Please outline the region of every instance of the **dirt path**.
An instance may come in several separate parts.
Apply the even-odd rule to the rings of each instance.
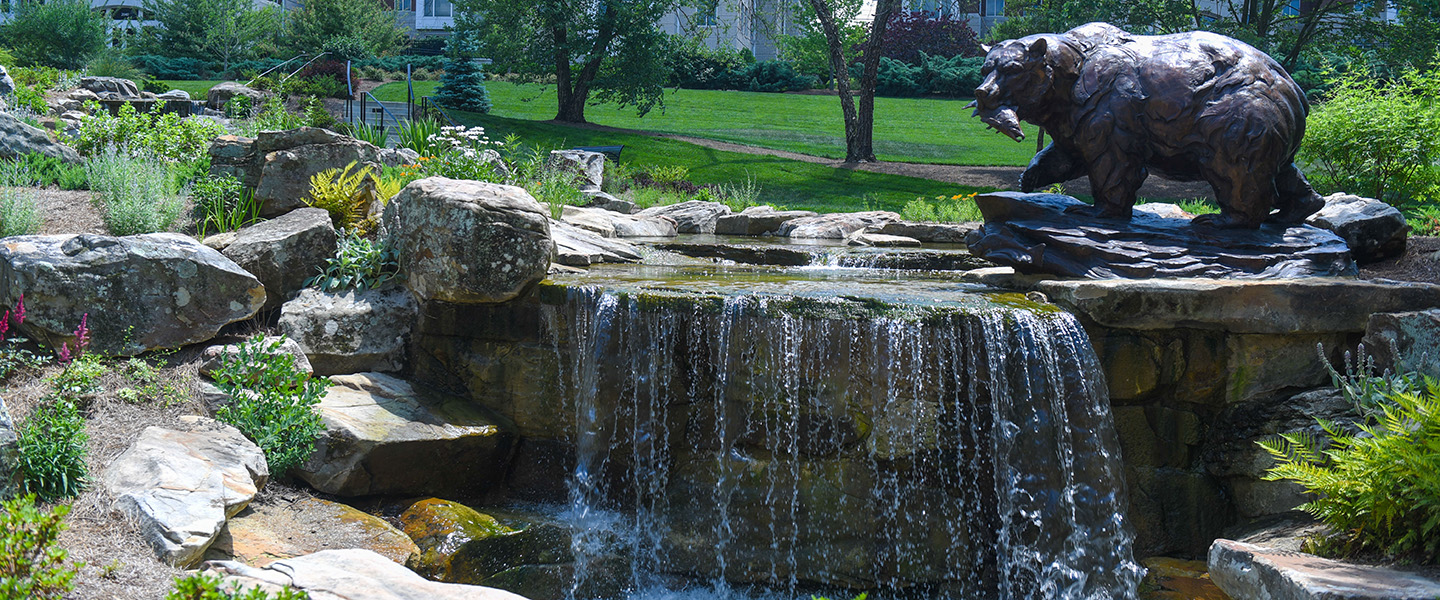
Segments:
[[[1018,181],[1023,167],[970,166],[879,161],[871,163],[846,163],[830,158],[688,136],[587,124],[577,126],[599,131],[607,131],[682,141],[713,149],[746,154],[765,155],[829,166],[834,168],[855,169],[888,174],[915,177],[973,187],[987,187],[1001,189],[1018,189]],[[1147,180],[1138,193],[1141,198],[1170,199],[1214,198],[1213,191],[1206,182],[1178,182],[1152,177]],[[1090,195],[1089,179],[1081,178],[1065,182],[1064,187],[1067,194]],[[571,122],[562,125],[576,127]]]

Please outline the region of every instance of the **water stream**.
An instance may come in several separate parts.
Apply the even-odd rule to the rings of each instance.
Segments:
[[[570,596],[587,599],[614,585],[630,599],[687,598],[805,598],[827,589],[835,600],[869,589],[871,598],[1134,599],[1141,572],[1131,556],[1122,471],[1103,378],[1085,333],[1071,315],[1048,307],[979,294],[946,281],[891,283],[883,276],[865,297],[845,296],[815,283],[824,273],[784,282],[737,278],[672,295],[664,282],[647,278],[645,285],[569,285],[564,302],[546,307],[550,338],[567,361],[562,372],[576,455],[566,516],[575,527],[576,578]],[[902,299],[889,295],[887,285],[906,290]]]

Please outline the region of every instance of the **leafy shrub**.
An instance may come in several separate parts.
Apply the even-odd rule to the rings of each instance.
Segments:
[[[1387,81],[1371,77],[1366,69],[1353,69],[1338,80],[1326,101],[1313,108],[1307,120],[1305,139],[1297,158],[1309,166],[1307,177],[1322,194],[1342,191],[1380,199],[1398,206],[1411,202],[1440,201],[1440,170],[1434,162],[1440,158],[1440,138],[1433,133],[1440,129],[1440,71],[1427,73],[1411,70],[1398,79]]]
[[[447,55],[449,59],[439,88],[435,96],[436,102],[443,106],[459,110],[480,113],[490,113],[491,103],[484,84],[485,78],[482,67],[471,60],[479,54],[478,46],[466,36],[452,35],[447,43]]]
[[[668,84],[675,87],[690,89],[725,89],[733,85],[732,73],[744,71],[755,58],[746,52],[728,46],[712,49],[699,40],[690,39],[680,45],[671,55],[668,60],[671,71]]]
[[[85,68],[86,74],[90,76],[103,77],[115,77],[140,82],[148,78],[147,74],[136,66],[129,58],[115,50],[110,49],[98,53],[89,61]]]
[[[220,355],[220,366],[211,374],[218,387],[230,394],[231,400],[217,409],[215,418],[234,426],[261,448],[265,455],[272,474],[283,474],[306,459],[313,452],[315,440],[323,429],[323,423],[314,408],[323,396],[330,381],[312,377],[296,367],[294,356],[280,349],[283,339],[267,343],[262,336],[256,336],[239,344],[237,353]]]
[[[908,64],[900,61],[882,57],[877,75],[876,94],[881,96],[902,97],[915,97],[935,93],[951,96],[970,96],[981,83],[980,68],[983,63],[983,57],[972,58],[959,56],[949,58],[928,55],[921,52],[918,64]]]
[[[395,251],[387,244],[366,239],[353,230],[347,230],[337,245],[336,255],[328,259],[320,274],[306,281],[304,285],[329,292],[335,292],[353,289],[357,291],[379,288],[392,281],[398,276],[398,261]]]
[[[815,86],[816,82],[812,77],[797,73],[791,63],[775,60],[770,61],[762,61],[749,65],[743,70],[732,72],[731,77],[732,87],[738,90],[760,92],[780,92],[809,89]]]
[[[236,123],[236,128],[243,136],[254,137],[259,131],[273,131],[293,129],[304,125],[303,119],[287,110],[282,99],[275,95],[269,95],[262,100],[260,107],[250,108],[253,114],[250,118]],[[245,107],[238,105],[234,108],[238,111]],[[246,114],[241,111],[235,114]]]
[[[1415,207],[1407,218],[1407,222],[1411,228],[1412,235],[1421,236],[1440,236],[1440,205]]]
[[[221,233],[235,231],[259,220],[260,204],[253,199],[253,193],[243,187],[238,179],[230,175],[207,176],[198,179],[192,184],[190,192],[196,211],[197,231],[202,238],[211,233]]]
[[[78,69],[84,66],[90,58],[104,49],[108,38],[107,16],[91,9],[89,2],[82,0],[52,0],[47,2],[15,2],[16,14],[0,31],[7,46],[12,48],[18,62],[24,66],[40,65],[69,69]]]
[[[411,149],[426,157],[433,157],[440,153],[436,142],[431,140],[441,132],[442,126],[438,120],[428,118],[413,119],[406,123],[401,124],[398,131],[399,147]]]
[[[59,600],[74,588],[74,581],[79,565],[65,566],[68,551],[57,546],[58,537],[65,528],[64,517],[68,515],[70,507],[66,505],[57,506],[47,512],[36,507],[34,494],[0,502],[0,597],[18,599]]]
[[[32,152],[19,159],[5,162],[0,167],[0,181],[10,181],[0,185],[19,186],[44,186],[55,184],[63,190],[88,189],[87,176],[83,165],[75,165],[66,163],[60,159],[36,152]],[[15,179],[10,173],[23,173],[23,177]]]
[[[107,367],[97,358],[87,355],[68,362],[64,370],[46,380],[52,391],[52,396],[78,406],[84,406],[95,396],[103,392],[99,379],[108,372]]]
[[[305,200],[307,206],[325,209],[329,214],[337,227],[348,228],[365,217],[366,210],[373,198],[373,187],[369,183],[373,169],[368,165],[356,169],[356,163],[352,161],[342,169],[336,168],[323,170],[310,177],[310,192]]]
[[[1267,480],[1289,480],[1297,482],[1319,497],[1299,507],[1329,525],[1336,535],[1323,541],[1316,549],[1348,554],[1366,550],[1383,552],[1391,556],[1414,557],[1433,564],[1440,555],[1440,382],[1427,379],[1424,392],[1387,393],[1374,422],[1358,424],[1360,434],[1347,431],[1333,423],[1321,421],[1329,445],[1306,433],[1291,433],[1259,443],[1279,463],[1266,474]]]
[[[917,64],[923,55],[956,56],[975,57],[983,54],[977,37],[966,21],[943,15],[937,16],[923,11],[898,11],[893,13],[887,26],[881,56],[905,63]]]
[[[39,208],[37,195],[31,191],[11,188],[0,189],[0,237],[34,234],[39,233],[45,222]]]
[[[207,61],[186,57],[168,57],[156,55],[137,55],[130,57],[131,62],[138,68],[158,79],[191,81],[207,79],[212,73]]]
[[[352,63],[356,68],[375,68],[388,72],[401,74],[394,79],[404,79],[404,74],[407,64],[413,69],[425,68],[434,71],[443,70],[448,59],[438,51],[444,48],[437,48],[437,54],[431,55],[406,54],[384,57],[380,57],[357,60]],[[442,46],[447,43],[447,39],[438,39],[433,41]],[[412,45],[412,49],[417,46]]]
[[[909,202],[903,207],[901,214],[904,219],[913,221],[934,222],[974,222],[984,219],[974,201],[975,193],[950,196],[939,196],[932,198],[918,198]]]
[[[207,575],[203,573],[196,573],[175,581],[175,588],[165,596],[165,600],[309,600],[308,592],[291,588],[283,588],[272,595],[257,586],[242,591],[236,586],[225,585],[220,577]]]
[[[129,104],[123,104],[114,117],[103,111],[97,111],[82,121],[74,147],[84,156],[94,156],[108,150],[115,150],[172,163],[198,160],[205,157],[214,138],[226,133],[223,127],[212,119],[182,118],[175,113],[163,114],[157,109],[147,113],[139,113]]]
[[[91,188],[99,192],[93,200],[102,207],[102,217],[108,231],[114,235],[130,235],[171,230],[183,210],[183,202],[170,168],[164,164],[121,154],[110,149],[89,159],[85,165]]]
[[[225,116],[232,119],[252,117],[254,108],[251,97],[242,95],[235,95],[228,99],[224,104],[222,108]]]
[[[15,106],[28,109],[37,114],[43,114],[47,113],[49,109],[48,105],[45,101],[45,90],[39,86],[33,85],[29,85],[17,84],[15,89],[11,96],[11,100]]]
[[[75,404],[63,398],[53,397],[45,400],[27,417],[17,434],[17,456],[20,469],[23,474],[22,487],[25,492],[37,495],[42,500],[48,501],[76,496],[87,484],[88,470],[85,460],[88,439],[84,420]]]

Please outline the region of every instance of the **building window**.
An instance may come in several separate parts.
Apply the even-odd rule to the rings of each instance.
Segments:
[[[424,16],[429,17],[452,17],[452,9],[450,0],[424,0]]]
[[[984,0],[984,15],[989,16],[999,16],[1004,14],[1004,0]]]
[[[414,0],[394,0],[394,10],[399,11],[414,11]]]
[[[1298,16],[1300,13],[1300,0],[1290,0],[1282,9],[1282,14],[1288,16]]]
[[[708,7],[704,6],[701,7],[697,16],[697,26],[705,28],[714,28],[718,26],[717,13],[717,4],[710,4]]]

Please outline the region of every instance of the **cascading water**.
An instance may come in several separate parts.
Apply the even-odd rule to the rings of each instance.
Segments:
[[[798,598],[818,589],[876,590],[872,597],[926,597],[1102,600],[1134,598],[1142,570],[1132,560],[1118,447],[1096,356],[1074,318],[1061,311],[1001,306],[908,306],[902,310],[862,301],[758,294],[672,298],[576,286],[562,305],[547,307],[556,352],[570,357],[563,374],[576,457],[567,516],[576,528],[574,598],[605,595],[598,580],[613,579],[627,598],[681,597]]]

